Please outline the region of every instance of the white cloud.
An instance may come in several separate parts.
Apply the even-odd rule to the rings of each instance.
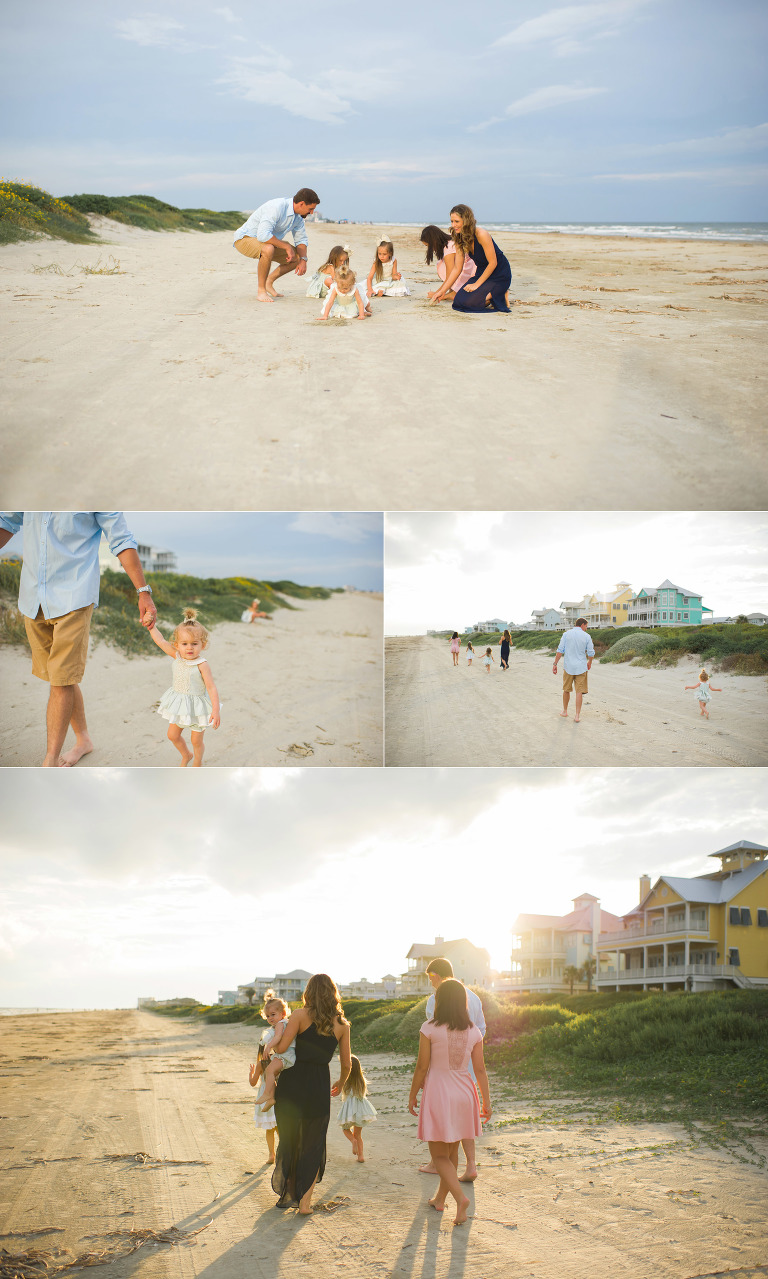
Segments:
[[[230,7],[226,6],[221,6],[223,7],[214,8],[213,13],[219,16],[229,23],[235,23],[241,21],[234,13]]]
[[[626,173],[600,174],[594,176],[595,181],[646,182],[659,182],[683,180],[717,182],[735,186],[748,186],[764,182],[768,177],[768,164],[738,167],[682,170],[660,172]]]
[[[540,43],[551,43],[553,52],[558,56],[569,56],[583,52],[584,40],[604,38],[616,34],[617,24],[621,19],[629,17],[650,0],[608,0],[608,2],[569,6],[552,10],[526,21],[496,41],[495,47],[527,48]],[[582,39],[574,39],[578,34]]]
[[[758,151],[768,147],[768,122],[759,125],[735,128],[726,128],[717,134],[705,137],[666,142],[641,148],[642,152],[658,154],[683,151],[719,154]]]
[[[121,39],[136,43],[142,46],[178,46],[180,42],[179,32],[184,30],[183,25],[173,20],[154,14],[120,20],[116,24]]]
[[[495,116],[481,123],[468,127],[468,131],[475,132],[507,119],[526,115],[564,105],[573,102],[593,97],[607,92],[605,88],[573,85],[551,85],[539,89],[514,101],[506,108],[503,116]]]
[[[371,533],[382,532],[382,518],[379,514],[329,513],[308,512],[298,514],[289,526],[289,530],[353,543],[364,541]]]
[[[235,96],[251,102],[281,108],[294,115],[329,124],[340,124],[353,110],[351,103],[317,83],[305,83],[288,74],[285,59],[282,67],[275,68],[272,57],[258,56],[230,59],[230,69],[216,82],[229,87]]]

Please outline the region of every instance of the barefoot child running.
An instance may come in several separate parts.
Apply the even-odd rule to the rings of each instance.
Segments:
[[[184,620],[172,634],[170,644],[155,625],[149,632],[156,645],[174,659],[172,687],[163,694],[157,712],[170,723],[166,735],[182,756],[181,767],[186,767],[192,759],[194,768],[201,766],[204,752],[203,734],[208,725],[218,729],[220,722],[220,706],[218,693],[207,660],[202,654],[208,643],[208,632],[197,619],[196,609],[188,608],[184,610]],[[191,729],[192,752],[188,748],[182,730],[187,727]]]
[[[367,1098],[367,1082],[358,1058],[352,1054],[350,1074],[341,1090],[341,1094],[344,1100],[339,1114],[338,1122],[352,1146],[352,1152],[360,1163],[364,1162],[364,1147],[362,1133],[362,1125],[377,1120],[377,1113],[371,1102]]]
[[[490,647],[487,647],[483,659],[483,663],[486,673],[490,673],[491,663],[495,661]]]
[[[473,647],[471,641],[467,641],[466,648],[466,654],[467,666],[470,667],[472,666],[473,659],[475,655]]]
[[[709,683],[709,676],[706,670],[701,670],[698,684],[691,686],[685,686],[685,691],[692,690],[696,692],[700,707],[700,714],[709,719],[708,703],[711,701],[711,692],[715,691],[719,692],[724,691],[720,688],[716,688]]]
[[[275,1143],[276,1121],[274,1108],[270,1108],[266,1112],[262,1112],[260,1101],[264,1091],[264,1070],[266,1063],[264,1053],[264,1038],[272,1032],[268,1029],[262,1033],[262,1039],[258,1047],[257,1063],[250,1063],[249,1072],[249,1082],[252,1087],[259,1086],[254,1109],[254,1122],[257,1128],[265,1133],[268,1150],[268,1164],[275,1164]]]
[[[270,1044],[276,1039],[280,1039],[286,1027],[290,1011],[288,1005],[271,991],[267,991],[262,1014],[269,1023],[272,1030],[266,1034],[264,1046],[266,1056],[271,1058],[264,1068],[264,1089],[257,1101],[263,1114],[273,1107],[277,1078],[281,1071],[294,1065],[296,1058],[296,1049],[294,1044],[287,1048],[284,1053],[271,1055]]]

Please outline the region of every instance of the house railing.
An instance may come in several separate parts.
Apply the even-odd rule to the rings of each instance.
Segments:
[[[730,978],[736,980],[736,976],[740,974],[740,969],[728,964],[723,965],[690,963],[677,965],[638,967],[617,970],[613,967],[602,968],[596,975],[596,982],[609,981],[642,980],[646,981],[693,976],[706,976]]]
[[[684,918],[681,923],[674,925],[667,924],[666,929],[662,920],[658,925],[650,924],[647,929],[643,927],[599,934],[598,941],[598,946],[602,948],[612,944],[636,942],[645,938],[655,938],[659,936],[667,936],[683,934],[693,934],[707,938],[710,933],[706,922],[702,923],[691,921],[686,929]]]

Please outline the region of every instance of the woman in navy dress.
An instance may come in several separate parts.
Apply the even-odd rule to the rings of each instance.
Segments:
[[[451,224],[453,239],[457,249],[476,263],[476,275],[458,290],[452,305],[454,310],[465,312],[483,312],[489,302],[492,309],[509,313],[508,292],[511,281],[511,267],[509,261],[487,231],[477,226],[472,208],[459,203],[451,211]]]

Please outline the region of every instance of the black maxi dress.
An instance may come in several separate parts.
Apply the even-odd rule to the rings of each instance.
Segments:
[[[502,640],[500,647],[500,656],[502,664],[507,665],[510,651],[510,645],[509,641]]]
[[[277,1208],[296,1207],[315,1180],[322,1180],[326,1159],[326,1137],[330,1114],[331,1091],[329,1063],[338,1045],[335,1035],[320,1035],[313,1023],[295,1038],[296,1060],[292,1067],[283,1069],[278,1078],[275,1094],[275,1111],[279,1141],[271,1186],[278,1196]]]
[[[476,264],[476,276],[467,280],[466,284],[457,292],[452,305],[453,309],[464,312],[483,312],[486,308],[486,297],[490,292],[492,306],[495,310],[510,313],[505,296],[511,284],[511,267],[509,261],[496,243],[492,241],[497,260],[496,268],[476,291],[467,293],[467,285],[474,284],[475,280],[481,276],[488,266],[487,255],[476,236],[468,255]]]

